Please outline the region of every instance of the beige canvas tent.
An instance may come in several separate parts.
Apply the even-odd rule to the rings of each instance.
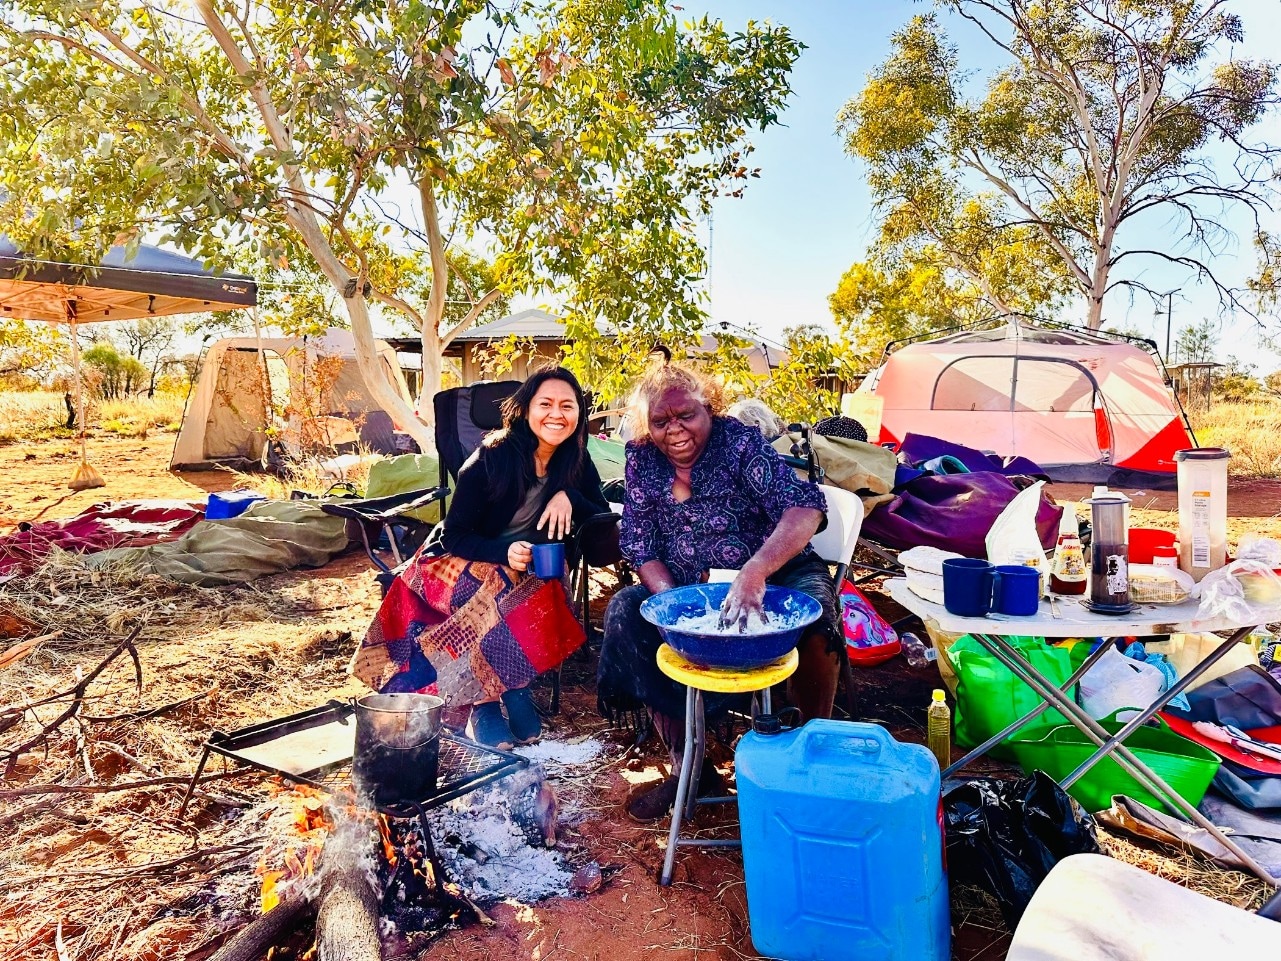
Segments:
[[[196,385],[188,401],[171,462],[172,469],[197,469],[218,464],[261,462],[269,437],[276,436],[291,453],[312,446],[338,450],[358,445],[382,453],[395,452],[393,420],[374,402],[359,372],[351,333],[333,328],[320,337],[245,337],[220,340],[209,347]],[[396,393],[411,403],[394,351],[385,342],[377,341],[379,369]]]

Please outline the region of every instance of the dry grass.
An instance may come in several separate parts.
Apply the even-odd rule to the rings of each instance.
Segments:
[[[87,685],[78,713],[53,730],[45,743],[26,749],[0,785],[0,829],[6,834],[0,864],[9,896],[0,907],[0,960],[15,961],[54,955],[55,936],[66,945],[63,957],[123,961],[186,956],[253,909],[257,887],[254,866],[262,846],[262,822],[252,812],[235,819],[232,805],[260,803],[271,792],[268,779],[254,775],[210,782],[184,820],[174,817],[185,786],[210,730],[229,730],[357,692],[344,670],[353,646],[352,631],[367,623],[376,599],[364,578],[354,584],[351,566],[308,577],[283,575],[255,586],[200,589],[106,571],[96,578],[66,554],[53,556],[38,572],[0,585],[0,610],[29,620],[35,632],[63,631],[0,671],[0,747],[11,748],[35,737],[71,703],[67,697],[42,706],[32,702],[71,688],[135,628],[141,628],[135,644],[143,678],[139,688],[130,655],[121,655]]]
[[[1252,875],[1221,867],[1190,854],[1163,847],[1159,849],[1140,845],[1110,832],[1099,826],[1098,837],[1103,853],[1216,900],[1247,910],[1257,909],[1274,892],[1271,886]]]
[[[289,499],[292,491],[305,491],[312,495],[322,495],[336,483],[348,483],[361,492],[367,487],[370,468],[376,461],[384,459],[383,455],[363,450],[357,456],[358,460],[342,470],[325,469],[317,458],[292,458],[286,465],[281,477],[276,477],[266,473],[244,473],[234,470],[235,477],[234,488],[255,490],[273,499]]]
[[[98,402],[96,406],[103,430],[109,430],[129,436],[137,436],[152,430],[167,431],[176,431],[180,428],[185,398],[179,395],[158,393],[152,398],[140,397]]]
[[[44,436],[53,436],[65,431],[66,411],[61,394],[46,391],[13,392],[0,390],[0,444],[11,443],[21,439],[31,439]]]
[[[1281,399],[1270,398],[1238,402],[1216,401],[1210,408],[1189,410],[1189,416],[1198,440],[1202,446],[1224,447],[1232,452],[1231,469],[1233,475],[1251,477],[1275,477],[1281,474],[1281,409]]]
[[[86,399],[86,419],[91,431],[95,429],[130,437],[146,436],[149,431],[176,431],[180,427],[184,401],[181,395],[159,393],[153,398],[139,397],[103,401]],[[67,415],[62,393],[53,391],[0,391],[0,444],[71,435],[64,425]]]

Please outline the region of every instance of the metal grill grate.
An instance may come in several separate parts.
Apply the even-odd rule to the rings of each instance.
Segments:
[[[347,703],[332,700],[325,706],[227,733],[215,732],[204,745],[204,751],[177,815],[182,818],[211,753],[216,753],[232,761],[331,793],[351,790],[351,761],[354,738],[353,707]],[[437,791],[414,807],[434,808],[529,764],[527,758],[481,745],[447,728],[441,732]]]

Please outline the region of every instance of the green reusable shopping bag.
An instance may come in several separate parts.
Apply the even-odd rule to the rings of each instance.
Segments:
[[[969,634],[954,643],[948,652],[958,677],[956,694],[957,704],[954,719],[956,744],[964,748],[975,747],[1037,707],[1043,700],[1031,687],[1018,678]],[[1070,650],[1049,645],[1040,637],[1012,636],[1006,639],[1049,682],[1061,687],[1073,673]],[[1033,737],[1067,721],[1059,711],[1049,709],[1017,730],[1016,735],[1021,738]],[[990,752],[993,757],[1013,759],[1008,738]],[[1069,693],[1075,699],[1076,691],[1074,686]]]

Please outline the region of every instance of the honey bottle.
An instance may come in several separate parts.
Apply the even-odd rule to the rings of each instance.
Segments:
[[[1060,525],[1060,530],[1051,568],[1050,592],[1060,595],[1084,595],[1088,584],[1088,577],[1083,549],[1079,538],[1077,518],[1074,508],[1065,508]]]

